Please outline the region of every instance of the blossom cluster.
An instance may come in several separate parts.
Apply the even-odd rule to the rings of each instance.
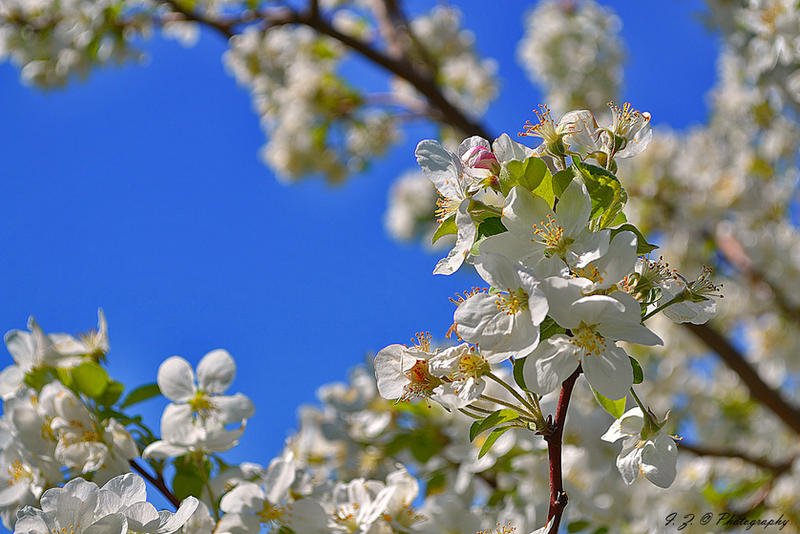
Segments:
[[[462,343],[444,348],[432,348],[430,334],[418,334],[412,346],[393,344],[377,353],[374,364],[379,394],[399,402],[419,398],[436,401],[448,410],[457,410],[477,420],[469,437],[494,428],[480,451],[483,456],[501,436],[514,427],[527,428],[545,436],[553,431],[541,408],[540,400],[572,376],[582,372],[600,405],[619,419],[603,437],[612,442],[627,436],[616,465],[630,485],[641,471],[656,486],[669,487],[676,476],[677,448],[665,425],[643,405],[631,386],[642,381],[641,367],[622,346],[655,346],[664,342],[642,323],[661,310],[676,322],[704,323],[714,316],[719,289],[711,282],[709,269],[691,282],[661,262],[639,256],[654,249],[635,226],[627,222],[623,210],[628,195],[614,173],[617,160],[641,154],[651,140],[650,116],[626,106],[611,106],[611,124],[600,126],[589,110],[571,111],[555,122],[547,107],[538,112],[538,124],[527,124],[522,135],[541,137],[541,143],[533,150],[503,135],[492,143],[476,136],[463,141],[454,153],[432,140],[420,141],[416,151],[418,163],[439,192],[437,234],[456,233],[456,245],[436,266],[434,274],[452,274],[466,263],[472,265],[488,287],[474,288],[457,298],[451,331]],[[484,393],[492,381],[502,386],[514,398],[505,400]],[[514,386],[497,375],[504,362],[513,362]],[[639,407],[622,414],[629,391]]]

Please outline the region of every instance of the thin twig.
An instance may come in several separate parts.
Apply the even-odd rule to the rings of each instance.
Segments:
[[[132,468],[135,471],[161,492],[164,496],[176,509],[180,506],[181,502],[175,495],[166,485],[162,476],[159,474],[157,478],[151,475],[134,460],[130,460],[129,464]]]
[[[562,384],[555,421],[551,431],[544,436],[548,446],[548,452],[550,479],[550,501],[548,515],[548,522],[553,521],[551,532],[558,532],[562,514],[568,502],[568,497],[563,488],[561,455],[562,451],[562,439],[565,420],[573,388],[576,381],[581,372],[580,366]]]
[[[777,475],[788,471],[793,465],[795,458],[793,457],[781,462],[774,462],[762,457],[756,457],[737,450],[724,448],[718,449],[696,444],[683,440],[678,442],[678,448],[699,456],[705,456],[719,458],[734,458],[742,460],[755,466],[772,472]]]

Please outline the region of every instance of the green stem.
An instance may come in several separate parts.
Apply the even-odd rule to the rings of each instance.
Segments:
[[[540,410],[538,410],[534,405],[529,402],[511,386],[501,379],[489,371],[486,376],[493,380],[511,393],[517,400],[521,402],[530,413],[537,416],[543,421],[543,417]]]
[[[533,421],[537,420],[536,416],[530,413],[522,407],[515,405],[507,401],[482,394],[480,398],[515,410],[523,415],[527,418]]]
[[[647,411],[646,408],[643,403],[639,398],[635,391],[634,390],[631,386],[630,391],[631,393],[638,406],[639,406],[644,413],[648,412]]]
[[[470,413],[466,408],[459,408],[458,411],[470,417],[477,419],[482,419],[485,417],[482,415]]]
[[[643,317],[642,322],[643,323],[649,318],[659,312],[673,304],[686,300],[685,296],[683,296],[683,291],[665,303],[657,307],[652,311]]]

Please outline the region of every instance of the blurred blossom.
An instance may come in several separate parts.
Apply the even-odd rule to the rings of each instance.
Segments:
[[[621,21],[609,7],[602,6],[592,0],[546,0],[539,3],[525,18],[526,33],[518,48],[518,58],[534,83],[541,86],[545,93],[544,101],[558,114],[577,108],[584,108],[597,112],[601,111],[609,101],[618,99],[623,77],[624,47],[620,39]]]

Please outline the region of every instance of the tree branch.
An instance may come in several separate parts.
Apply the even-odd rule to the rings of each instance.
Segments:
[[[787,402],[778,391],[766,384],[753,367],[748,363],[740,352],[733,347],[727,339],[708,325],[696,325],[689,323],[682,323],[686,328],[708,347],[719,355],[725,364],[738,375],[741,380],[748,389],[752,398],[756,399],[770,409],[776,416],[796,433],[800,435],[800,410]]]
[[[562,451],[562,439],[565,420],[573,388],[576,381],[581,372],[580,365],[572,375],[563,381],[556,413],[556,418],[551,430],[545,437],[548,447],[549,470],[550,476],[550,501],[548,513],[548,522],[553,521],[551,532],[558,532],[562,514],[568,502],[568,497],[563,488],[561,455]]]
[[[133,470],[135,471],[151,484],[159,490],[176,509],[180,506],[181,502],[167,486],[163,478],[159,475],[158,477],[154,477],[150,474],[134,460],[129,460],[129,463]]]
[[[769,289],[773,299],[779,308],[785,315],[789,316],[796,322],[800,323],[800,310],[786,299],[782,291],[759,270],[755,267],[753,262],[739,241],[729,232],[718,231],[715,237],[717,247],[724,257],[731,264],[753,283]]]
[[[781,462],[774,462],[762,457],[757,457],[732,449],[715,449],[692,443],[679,440],[678,445],[679,450],[684,450],[698,456],[705,456],[719,458],[734,458],[742,460],[755,466],[771,472],[776,476],[790,470],[795,460],[795,456]]]

